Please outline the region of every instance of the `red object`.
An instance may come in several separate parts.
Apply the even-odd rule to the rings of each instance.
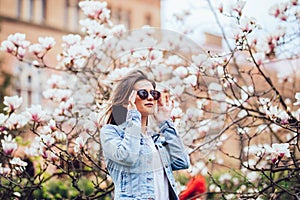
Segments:
[[[194,177],[187,183],[186,188],[185,190],[180,193],[179,198],[180,200],[184,200],[189,199],[196,200],[198,195],[205,193],[206,189],[206,181],[204,177],[200,175],[198,175]],[[194,197],[196,198],[191,198]]]

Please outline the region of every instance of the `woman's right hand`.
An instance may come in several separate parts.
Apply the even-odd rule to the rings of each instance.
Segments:
[[[130,95],[128,100],[128,104],[127,109],[130,110],[135,110],[137,109],[135,103],[137,92],[136,90],[133,90]]]

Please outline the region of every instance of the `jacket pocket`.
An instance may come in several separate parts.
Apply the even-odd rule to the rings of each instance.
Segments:
[[[121,177],[120,186],[121,192],[126,192],[126,188],[127,188],[129,183],[128,180],[128,173],[123,171],[121,173]]]

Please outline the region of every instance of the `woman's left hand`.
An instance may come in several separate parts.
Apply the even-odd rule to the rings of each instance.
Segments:
[[[159,123],[165,120],[166,120],[170,119],[171,115],[171,112],[174,107],[174,103],[173,99],[172,102],[167,94],[166,98],[160,98],[158,101],[157,109],[155,113],[154,112],[154,117]]]

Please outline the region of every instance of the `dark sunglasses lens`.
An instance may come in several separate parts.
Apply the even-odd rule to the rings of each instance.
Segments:
[[[142,100],[144,100],[148,98],[148,92],[145,90],[138,90],[137,93]]]
[[[154,99],[154,100],[158,100],[160,97],[160,92],[155,90],[151,90],[150,92]]]

